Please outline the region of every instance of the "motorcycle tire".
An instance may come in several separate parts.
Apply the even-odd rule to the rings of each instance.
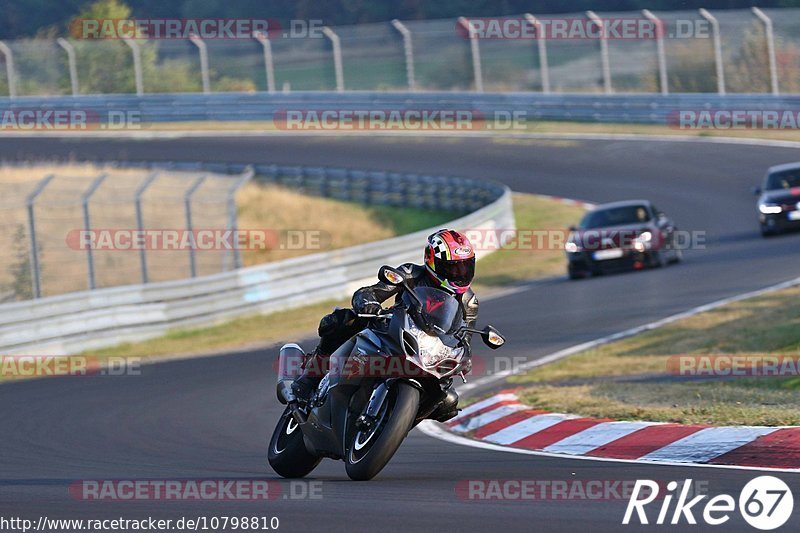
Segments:
[[[391,389],[373,427],[369,431],[354,430],[348,432],[349,440],[345,456],[346,473],[352,480],[369,480],[376,476],[386,465],[394,455],[412,427],[419,409],[420,391],[408,383],[398,382]]]
[[[268,456],[268,462],[275,472],[283,478],[301,478],[310,473],[322,460],[308,451],[304,443],[303,435],[289,409],[287,408],[281,417],[274,431],[269,445]]]

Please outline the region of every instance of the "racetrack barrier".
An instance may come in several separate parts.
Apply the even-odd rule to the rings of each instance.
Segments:
[[[348,112],[393,111],[404,113],[420,111],[467,112],[472,116],[471,128],[485,127],[480,119],[486,119],[488,125],[501,119],[504,127],[509,127],[509,113],[516,113],[528,123],[543,120],[595,122],[673,124],[677,112],[702,110],[783,111],[800,109],[800,96],[760,94],[609,94],[474,93],[470,92],[417,92],[412,95],[401,92],[353,92],[337,93],[315,92],[269,93],[251,93],[110,95],[0,98],[0,116],[9,117],[2,130],[25,130],[24,124],[14,128],[16,118],[21,111],[42,110],[74,111],[87,122],[84,128],[81,121],[62,125],[66,129],[145,129],[142,124],[159,122],[236,121],[268,121],[280,128],[288,109],[314,113],[333,112],[341,115]]]

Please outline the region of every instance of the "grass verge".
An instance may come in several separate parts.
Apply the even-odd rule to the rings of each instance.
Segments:
[[[565,262],[563,244],[559,241],[558,236],[566,237],[565,228],[578,221],[585,211],[581,207],[560,203],[551,199],[528,194],[514,193],[513,200],[515,217],[519,238],[511,241],[503,248],[487,256],[478,263],[475,288],[479,292],[481,288],[511,285],[533,279],[565,273]]]
[[[800,287],[794,287],[734,303],[672,323],[656,330],[583,352],[512,378],[511,382],[527,386],[521,394],[522,399],[534,407],[588,416],[692,423],[766,425],[800,425],[800,378],[767,376],[737,377],[681,376],[674,373],[676,356],[729,355],[778,356],[797,361],[800,356]]]

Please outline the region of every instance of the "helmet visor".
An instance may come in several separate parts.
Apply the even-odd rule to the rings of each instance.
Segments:
[[[435,260],[435,270],[438,277],[449,281],[452,285],[460,287],[465,287],[470,285],[474,277],[475,267],[475,257],[457,261]]]

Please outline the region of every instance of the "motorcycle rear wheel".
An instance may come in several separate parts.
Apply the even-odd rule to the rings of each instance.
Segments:
[[[274,431],[269,445],[268,460],[270,465],[276,473],[285,478],[298,478],[306,476],[319,464],[321,458],[312,454],[306,449],[303,439],[303,435],[289,409],[286,408]]]
[[[399,382],[391,388],[372,428],[366,431],[355,429],[347,433],[351,436],[348,440],[345,458],[346,473],[352,480],[369,480],[376,476],[392,458],[412,427],[419,408],[420,391],[407,383]]]

